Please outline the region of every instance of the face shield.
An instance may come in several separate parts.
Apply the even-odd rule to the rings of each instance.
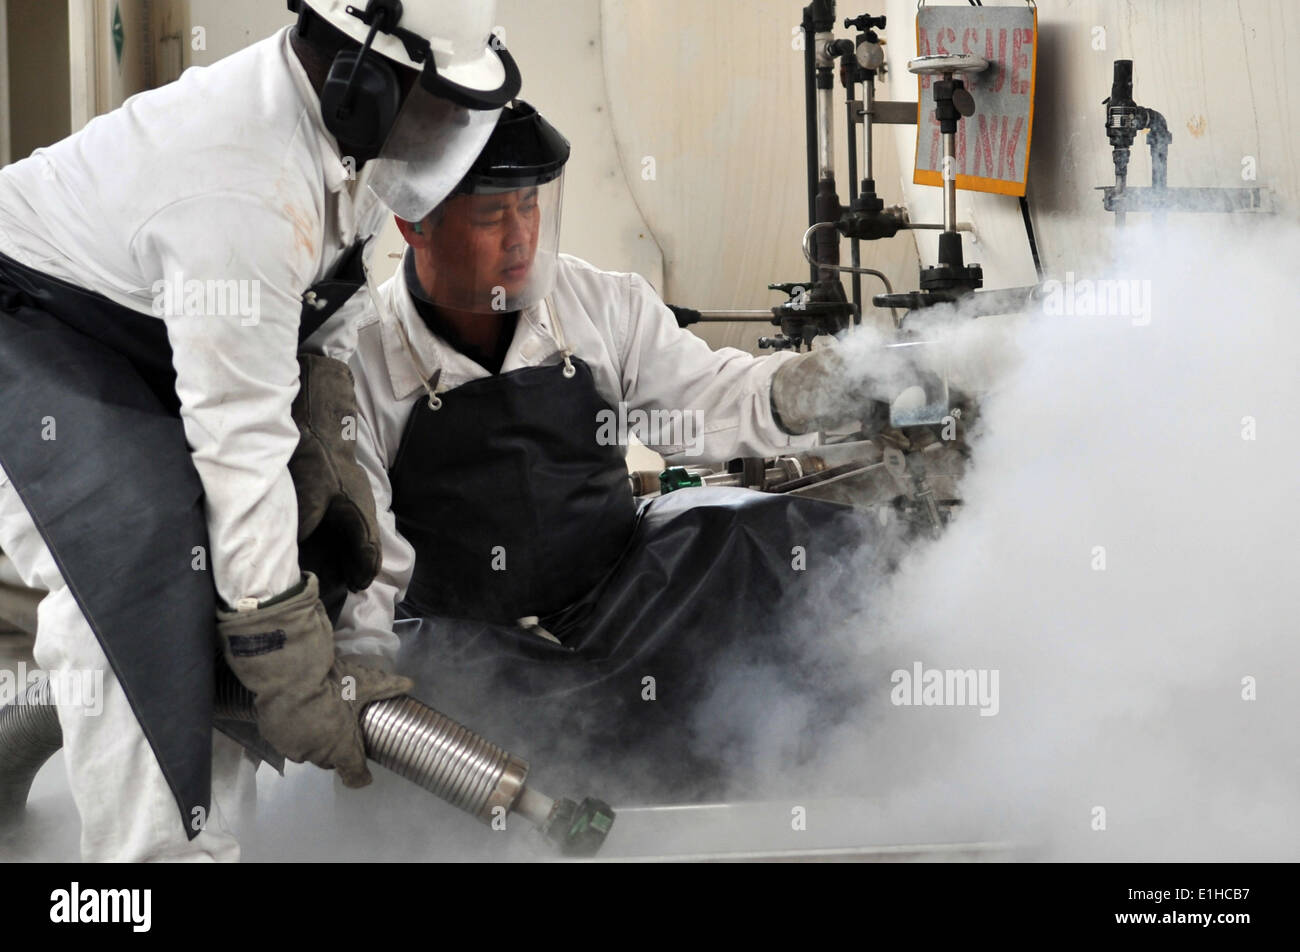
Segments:
[[[420,221],[450,195],[484,149],[501,115],[501,110],[470,109],[429,92],[418,83],[411,91],[378,157],[372,160],[369,187],[394,214],[408,221]]]
[[[511,189],[486,187],[452,196],[425,221],[424,229],[430,240],[431,275],[426,275],[426,285],[412,291],[437,307],[475,313],[508,313],[530,307],[547,297],[555,287],[561,218],[563,173],[550,181]]]
[[[412,222],[422,219],[451,193],[480,154],[495,129],[503,107],[517,96],[521,83],[518,67],[504,46],[491,33],[496,3],[482,0],[369,0],[363,8],[343,0],[302,0],[307,5],[300,10],[300,35],[309,36],[322,32],[311,24],[322,19],[335,36],[363,43],[359,52],[343,47],[336,55],[320,97],[326,127],[370,166],[368,185],[378,198],[397,215]],[[418,82],[403,81],[398,69],[408,76],[418,70]]]
[[[533,306],[551,293],[555,285],[561,223],[564,166],[569,156],[569,143],[527,103],[516,103],[504,112],[486,148],[452,195],[427,217],[407,220],[422,221],[422,234],[426,242],[415,249],[422,259],[422,286],[411,291],[440,308],[476,313],[507,313]]]

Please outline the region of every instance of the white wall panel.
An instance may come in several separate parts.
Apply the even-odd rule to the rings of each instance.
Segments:
[[[11,162],[10,127],[10,113],[9,100],[10,94],[8,44],[8,19],[7,0],[0,0],[0,167]]]
[[[798,245],[807,226],[803,54],[793,43],[803,4],[784,0],[714,0],[706,5],[692,0],[605,0],[603,32],[606,69],[620,150],[634,196],[665,256],[665,292],[672,303],[696,307],[768,308],[784,299],[765,287],[770,282],[806,280],[809,272]],[[884,271],[897,286],[909,287],[916,279],[917,262],[914,238],[906,234],[891,240],[863,244],[863,265]],[[762,324],[712,325],[700,334],[716,346],[725,344],[755,351],[756,337],[776,330]],[[887,205],[901,200],[897,159],[884,133],[878,133],[876,180]],[[837,177],[842,202],[849,200],[843,92],[837,81],[835,100]],[[875,278],[863,277],[865,299],[882,290]],[[655,179],[641,177],[645,157],[655,158]],[[863,12],[844,7],[841,18]],[[849,261],[847,241],[842,248],[842,261]]]
[[[201,28],[206,49],[189,51],[190,64],[197,66],[208,65],[273,33],[283,26],[295,21],[295,16],[289,12],[283,0],[189,0],[190,11],[189,20],[191,27]]]
[[[1300,195],[1300,102],[1287,80],[1296,71],[1286,60],[1287,51],[1300,50],[1300,6],[1290,0],[1146,0],[1140,4],[1114,0],[1044,0],[1038,4],[1040,37],[1033,145],[1028,188],[1044,266],[1050,273],[1081,272],[1108,255],[1114,223],[1095,187],[1112,184],[1114,176],[1101,102],[1109,93],[1114,59],[1134,59],[1135,101],[1164,113],[1172,131],[1168,182],[1170,186],[1270,186],[1293,210]],[[1029,283],[1033,275],[1015,198],[959,192],[958,217],[976,222],[979,244],[967,245],[967,259],[983,263],[988,288]],[[888,0],[889,55],[895,98],[915,97],[916,80],[904,71],[907,59],[915,55],[915,0]],[[939,190],[911,185],[912,136],[894,135],[910,203],[938,214]],[[1135,185],[1150,184],[1150,165],[1143,135],[1133,149],[1128,181]],[[1258,183],[1242,182],[1242,159],[1250,155],[1258,161]],[[938,238],[924,234],[919,240],[924,262],[934,263]]]
[[[643,272],[672,302],[693,306],[763,307],[779,300],[764,288],[769,281],[798,279],[807,273],[797,246],[806,220],[801,55],[791,43],[803,3],[798,0],[501,0],[498,18],[525,74],[524,92],[575,144],[566,197],[563,246],[605,268]],[[1039,4],[1040,39],[1035,127],[1029,188],[1044,265],[1050,271],[1078,270],[1106,251],[1111,220],[1094,189],[1113,180],[1102,110],[1115,57],[1134,58],[1137,102],[1162,110],[1173,129],[1170,185],[1240,185],[1242,157],[1255,156],[1259,180],[1294,205],[1300,190],[1300,116],[1285,54],[1300,47],[1300,6],[1290,0],[1071,0],[1046,0]],[[1016,199],[962,192],[958,216],[977,225],[966,255],[984,266],[988,287],[1030,283],[1034,273]],[[192,0],[191,22],[206,28],[208,51],[191,53],[194,63],[209,62],[269,33],[291,18],[281,3],[267,0]],[[914,127],[881,127],[877,134],[877,183],[887,202],[907,201],[915,221],[935,221],[940,215],[940,190],[911,184]],[[839,4],[839,18],[885,11],[889,75],[879,86],[880,97],[914,101],[918,87],[904,66],[915,50],[915,0],[884,0],[874,5]],[[864,245],[864,264],[886,271],[900,289],[915,287],[918,262],[934,263],[936,234],[920,232]],[[704,330],[711,343],[752,347],[763,326],[730,324]],[[841,96],[837,87],[836,128],[841,198],[848,201]],[[1146,152],[1135,147],[1130,180],[1141,184],[1150,173]],[[645,157],[655,158],[655,178],[642,178]],[[1104,30],[1104,49],[1095,49],[1097,28]],[[401,245],[390,231],[389,251]]]

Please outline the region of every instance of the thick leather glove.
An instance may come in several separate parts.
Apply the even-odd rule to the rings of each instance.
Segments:
[[[307,572],[301,586],[261,606],[232,611],[218,609],[218,628],[227,662],[240,681],[254,694],[259,730],[268,743],[288,759],[337,770],[345,786],[361,787],[371,782],[359,720],[362,709],[369,703],[407,693],[414,687],[409,679],[358,665],[354,659],[335,659],[333,629],[321,604],[316,577]]]
[[[944,398],[942,380],[928,364],[935,359],[933,351],[917,345],[874,346],[862,341],[853,341],[849,344],[824,347],[786,361],[773,376],[771,388],[771,406],[777,423],[784,432],[795,435],[846,426],[870,417],[876,404],[904,404]]]
[[[356,460],[355,449],[359,415],[351,372],[344,362],[317,355],[300,355],[300,389],[291,411],[300,433],[300,442],[289,464],[298,502],[301,563],[320,577],[322,586],[328,591],[339,585],[358,592],[368,587],[378,573],[381,563],[380,535],[372,488],[364,471]]]

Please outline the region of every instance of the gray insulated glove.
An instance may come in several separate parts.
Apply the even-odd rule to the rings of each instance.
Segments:
[[[771,387],[771,402],[776,421],[782,430],[793,435],[800,435],[850,423],[860,418],[873,398],[879,398],[880,392],[853,362],[846,360],[843,349],[836,345],[815,350],[787,360],[774,375]]]
[[[359,720],[363,708],[369,703],[406,694],[414,687],[409,679],[358,665],[355,661],[335,658],[333,629],[319,600],[318,580],[308,572],[301,586],[256,608],[232,611],[218,609],[218,629],[228,665],[243,684],[254,693],[259,730],[268,743],[290,760],[336,770],[346,787],[363,787],[371,782]]]
[[[785,361],[772,378],[771,404],[777,423],[784,432],[797,435],[848,425],[869,418],[874,404],[892,405],[910,387],[915,387],[929,399],[947,400],[947,387],[932,350],[913,344],[873,347],[856,340],[850,346],[834,345],[820,348]]]
[[[316,573],[327,591],[342,585],[354,592],[368,588],[381,567],[380,534],[372,488],[363,468],[356,462],[355,447],[359,417],[352,375],[345,363],[324,356],[300,354],[300,390],[291,410],[301,438],[288,466],[295,486],[299,515],[298,537],[302,564]]]

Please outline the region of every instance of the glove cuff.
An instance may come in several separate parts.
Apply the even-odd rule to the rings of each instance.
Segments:
[[[283,593],[273,605],[242,611],[217,610],[217,624],[227,662],[245,686],[258,695],[265,691],[294,693],[315,690],[324,683],[334,659],[332,627],[319,598],[318,582],[313,574],[305,573],[301,591]]]
[[[338,660],[342,665],[357,668],[361,668],[388,674],[396,674],[396,666],[392,659],[381,655],[364,655],[350,654],[338,656]]]

